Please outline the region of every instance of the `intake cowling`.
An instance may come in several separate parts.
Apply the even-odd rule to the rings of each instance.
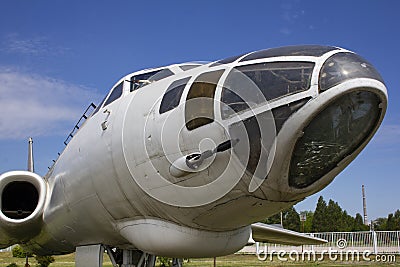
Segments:
[[[42,218],[47,190],[47,182],[40,176],[32,172],[24,171],[11,171],[0,175],[0,247],[7,247],[16,243],[24,243],[39,233],[41,229],[43,220]]]

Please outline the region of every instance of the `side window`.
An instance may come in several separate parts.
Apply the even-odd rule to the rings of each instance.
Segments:
[[[159,113],[161,114],[173,109],[178,106],[184,89],[187,83],[190,79],[192,77],[186,77],[188,78],[181,79],[174,82],[169,86],[164,95],[160,105]]]
[[[120,97],[121,97],[123,90],[123,82],[122,82],[114,88],[111,93],[109,97],[105,103],[104,106],[105,106],[111,103]]]
[[[190,64],[185,64],[187,65],[182,65],[178,67],[180,68],[184,71],[190,70],[194,68],[196,68],[202,65],[198,64],[200,65]]]
[[[92,114],[92,116],[96,114],[100,109],[106,99],[107,96],[103,98],[103,99]]]
[[[149,81],[152,82],[158,81],[165,78],[170,76],[174,74],[171,70],[167,69],[164,69],[160,71],[148,78]]]
[[[193,83],[188,93],[186,101],[185,110],[185,114],[186,126],[188,130],[193,130],[197,128],[210,123],[214,121],[214,97],[217,84],[224,70],[215,71],[204,73],[198,76]]]

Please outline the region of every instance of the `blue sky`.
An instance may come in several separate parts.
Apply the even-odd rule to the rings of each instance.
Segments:
[[[0,173],[10,170],[26,169],[27,137],[34,136],[36,172],[43,175],[63,146],[63,141],[90,101],[97,103],[116,81],[126,74],[140,69],[182,62],[203,60],[211,61],[247,52],[273,47],[298,44],[316,44],[340,46],[355,51],[374,64],[385,80],[389,93],[389,107],[383,125],[375,137],[358,158],[326,189],[296,206],[297,210],[314,209],[318,196],[323,195],[325,199],[332,198],[351,214],[362,213],[361,185],[366,184],[368,211],[370,219],[384,216],[400,208],[399,180],[400,150],[399,74],[400,20],[398,13],[400,2],[375,0],[337,1],[208,1],[33,1],[9,0],[1,2],[0,15],[0,105],[3,113],[0,119]]]

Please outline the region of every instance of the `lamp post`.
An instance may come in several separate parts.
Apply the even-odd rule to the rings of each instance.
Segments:
[[[307,216],[305,211],[304,211],[299,214],[299,215],[302,227],[301,232],[305,233],[304,232],[304,224],[306,220],[306,218]]]

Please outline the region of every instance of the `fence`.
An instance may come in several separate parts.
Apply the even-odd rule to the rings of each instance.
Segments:
[[[12,250],[13,246],[3,249],[0,249],[0,252],[10,252]]]
[[[264,253],[269,253],[272,251],[287,251],[285,252],[296,251],[300,252],[307,251],[311,251],[318,254],[328,250],[334,250],[346,252],[347,251],[360,251],[358,252],[369,251],[375,254],[400,254],[400,231],[368,231],[366,232],[337,232],[315,233],[307,233],[309,235],[327,240],[328,243],[320,245],[314,245],[292,246],[264,243],[257,243],[252,246],[248,246],[242,249],[239,253],[256,254],[258,248],[262,249]]]

